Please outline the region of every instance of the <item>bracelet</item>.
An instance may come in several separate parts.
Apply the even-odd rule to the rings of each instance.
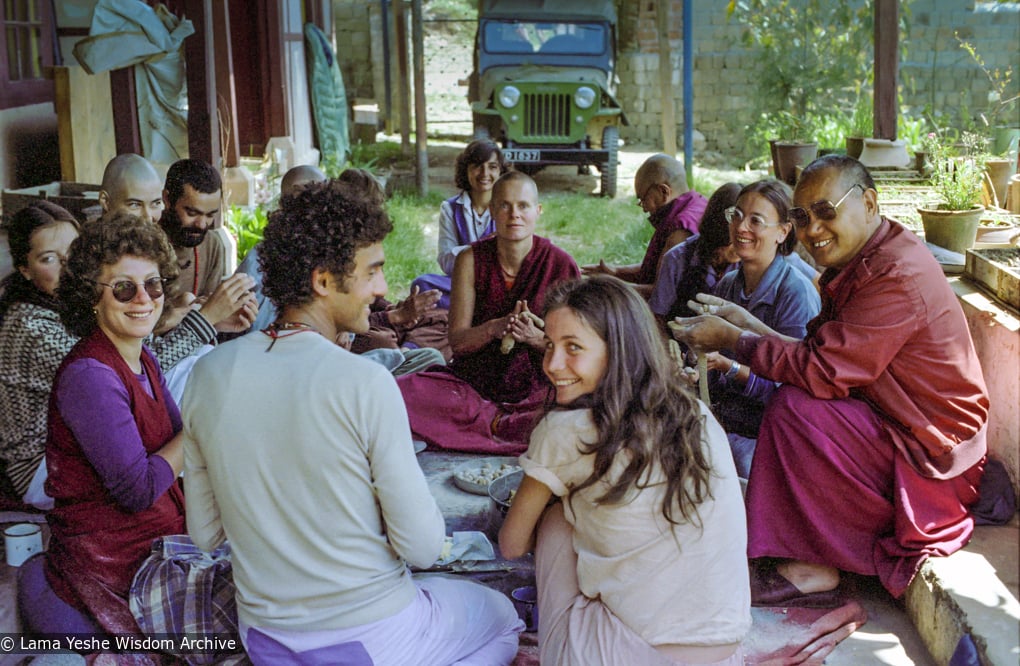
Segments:
[[[724,376],[727,380],[731,380],[735,378],[739,371],[741,366],[738,362],[732,361],[729,369],[725,372]]]

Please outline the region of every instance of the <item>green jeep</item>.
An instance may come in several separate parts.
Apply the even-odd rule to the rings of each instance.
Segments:
[[[616,12],[613,0],[480,0],[473,72],[469,89],[475,138],[490,136],[502,143],[505,158],[518,169],[532,174],[547,165],[577,165],[582,172],[594,164],[601,173],[601,196],[615,197],[618,159],[619,125],[628,123],[613,93]]]

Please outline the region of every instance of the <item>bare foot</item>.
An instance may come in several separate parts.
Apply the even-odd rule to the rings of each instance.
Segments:
[[[831,566],[792,560],[777,565],[777,571],[803,593],[807,594],[832,590],[839,585],[839,571]]]

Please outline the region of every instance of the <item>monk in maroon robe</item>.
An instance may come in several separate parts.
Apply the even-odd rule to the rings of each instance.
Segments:
[[[520,454],[526,450],[531,430],[542,414],[551,388],[541,369],[545,335],[532,313],[541,313],[547,288],[559,281],[579,277],[580,271],[572,258],[545,238],[534,235],[535,223],[541,213],[535,183],[525,174],[514,171],[501,177],[494,187],[491,205],[496,227],[496,236],[477,242],[458,255],[452,281],[449,342],[455,357],[449,368],[438,367],[398,378],[414,436],[443,449],[496,454]],[[504,354],[501,348],[504,337],[512,338],[514,347]]]
[[[976,500],[985,460],[989,398],[963,310],[930,252],[911,231],[880,215],[874,181],[863,165],[849,157],[832,155],[817,159],[800,176],[789,215],[800,241],[825,271],[821,277],[822,308],[802,341],[782,336],[714,297],[697,296],[709,305],[710,314],[682,321],[681,339],[697,349],[735,349],[735,358],[762,376],[784,384],[766,406],[747,489],[749,557],[757,560],[752,582],[752,605],[838,605],[840,571],[876,576],[893,596],[901,597],[927,557],[949,555],[967,544],[975,525],[970,509]]]

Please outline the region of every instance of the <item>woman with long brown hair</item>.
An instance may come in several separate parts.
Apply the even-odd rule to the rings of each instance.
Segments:
[[[546,300],[544,372],[555,387],[555,406],[534,429],[528,451],[520,459],[525,475],[498,537],[503,556],[514,559],[534,548],[538,591],[540,652],[542,663],[742,664],[740,643],[751,625],[744,510],[739,484],[725,435],[706,407],[693,398],[668,355],[645,302],[632,287],[609,276],[566,282],[550,292]],[[546,508],[553,494],[564,501]]]

